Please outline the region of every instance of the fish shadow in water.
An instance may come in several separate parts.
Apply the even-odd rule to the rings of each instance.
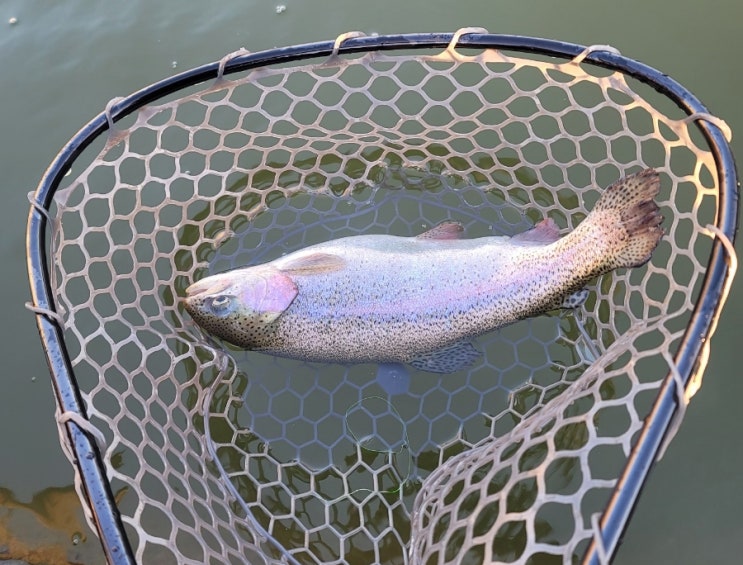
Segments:
[[[484,355],[469,368],[450,374],[434,374],[398,364],[370,364],[348,365],[306,362],[239,350],[230,350],[238,368],[230,398],[240,399],[233,409],[224,412],[234,415],[232,425],[238,433],[253,433],[263,441],[278,461],[300,461],[310,469],[319,470],[341,464],[362,440],[393,451],[403,443],[412,455],[461,441],[472,444],[490,435],[492,421],[512,410],[527,411],[542,402],[546,394],[578,375],[586,367],[575,347],[579,336],[564,334],[572,314],[543,316],[524,321],[477,338],[476,345]],[[349,409],[367,410],[363,425],[349,426]],[[382,411],[379,398],[389,406]]]

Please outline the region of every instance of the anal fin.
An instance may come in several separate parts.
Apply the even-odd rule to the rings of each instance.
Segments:
[[[565,297],[559,307],[563,309],[575,309],[580,307],[584,304],[587,299],[589,295],[589,291],[585,288],[577,291]]]
[[[468,341],[460,341],[446,347],[427,353],[419,355],[408,363],[415,368],[424,371],[446,374],[455,372],[470,366],[478,359],[482,357],[482,353],[476,349],[472,343]]]

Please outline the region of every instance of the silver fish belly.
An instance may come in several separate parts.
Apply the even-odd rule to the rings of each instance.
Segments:
[[[450,372],[469,364],[479,355],[467,340],[521,319],[553,309],[595,277],[619,267],[633,267],[647,261],[663,234],[655,198],[659,189],[658,174],[649,169],[620,180],[606,190],[592,212],[577,228],[562,238],[552,220],[541,221],[533,229],[513,237],[462,238],[462,226],[448,221],[416,237],[381,235],[353,236],[311,246],[266,264],[236,270],[202,279],[188,288],[183,304],[196,322],[208,332],[241,347],[304,360],[348,363],[373,362],[404,362],[433,372]]]

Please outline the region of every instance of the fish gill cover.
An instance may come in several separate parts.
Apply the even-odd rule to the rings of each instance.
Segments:
[[[54,286],[74,373],[91,422],[105,437],[103,460],[136,560],[143,563],[272,562],[317,563],[551,563],[581,559],[595,537],[595,518],[606,506],[663,383],[697,301],[712,244],[703,226],[714,222],[718,203],[718,167],[707,143],[687,116],[656,92],[616,72],[585,64],[486,48],[463,54],[450,48],[442,53],[370,53],[296,65],[265,66],[154,102],[123,121],[76,163],[54,200],[53,231]],[[443,221],[461,222],[468,237],[518,233],[549,217],[565,232],[581,224],[607,185],[646,166],[659,170],[665,237],[646,266],[602,275],[581,307],[523,321],[475,340],[482,357],[464,371],[443,375],[363,364],[310,363],[239,350],[205,336],[184,311],[181,300],[188,285],[210,274],[267,261],[314,243],[358,234],[416,235]]]

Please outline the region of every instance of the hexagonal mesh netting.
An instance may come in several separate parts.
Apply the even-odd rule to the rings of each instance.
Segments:
[[[719,166],[696,122],[654,89],[605,67],[513,51],[478,49],[465,53],[449,48],[442,52],[371,52],[293,64],[263,65],[144,106],[76,161],[52,203],[52,285],[75,378],[90,421],[106,437],[102,458],[136,561],[144,563],[387,563],[574,562],[585,556],[596,534],[594,517],[605,509],[677,355],[700,294],[714,242],[703,226],[717,222]],[[524,321],[477,339],[484,360],[467,370],[444,376],[411,370],[410,381],[372,365],[341,366],[276,358],[215,343],[195,326],[179,302],[187,285],[209,274],[265,261],[318,242],[363,232],[412,236],[445,219],[461,221],[468,237],[521,232],[547,216],[567,232],[583,220],[605,187],[625,174],[650,166],[661,173],[660,204],[667,234],[647,266],[601,276],[584,306]]]

